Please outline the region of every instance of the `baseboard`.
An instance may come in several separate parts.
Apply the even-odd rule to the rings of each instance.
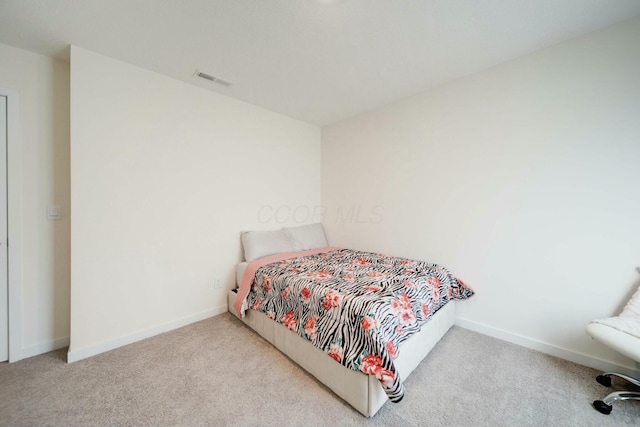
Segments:
[[[141,331],[97,344],[78,349],[69,349],[67,356],[67,362],[71,363],[111,350],[163,333],[194,323],[201,320],[221,314],[227,311],[227,305],[221,305],[205,311],[178,319]]]
[[[38,344],[23,348],[21,352],[21,359],[32,357],[69,346],[69,337],[65,337],[59,339]]]
[[[473,321],[457,317],[455,325],[460,327],[518,345],[585,366],[590,367],[603,372],[616,372],[623,373],[630,376],[638,376],[638,371],[634,367],[621,365],[617,364],[578,352],[570,350],[496,328]]]

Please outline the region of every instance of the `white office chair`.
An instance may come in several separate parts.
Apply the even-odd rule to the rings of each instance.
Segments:
[[[637,362],[640,362],[640,287],[625,307],[622,313],[617,317],[595,320],[587,326],[587,333],[594,338],[613,349]],[[612,404],[617,401],[630,400],[640,400],[640,389],[636,391],[618,391],[610,393],[602,400],[593,401],[594,408],[604,414],[609,414],[612,409]],[[616,372],[607,372],[598,376],[596,380],[604,386],[611,387],[612,382],[611,377],[615,376],[623,379],[640,388],[640,380]]]

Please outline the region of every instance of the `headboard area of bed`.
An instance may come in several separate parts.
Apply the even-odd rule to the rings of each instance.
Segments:
[[[241,232],[241,237],[244,254],[244,261],[237,266],[236,277],[236,287],[240,284],[245,270],[249,262],[263,257],[280,253],[285,253],[327,247],[328,243],[321,223],[310,224],[292,227],[285,227],[279,230],[261,231],[249,231]]]
[[[241,233],[242,244],[244,251],[245,261],[249,262],[262,257],[279,253],[285,253],[313,249],[328,246],[326,237],[321,222],[312,224],[293,227],[285,227],[279,230],[265,231],[246,231]]]

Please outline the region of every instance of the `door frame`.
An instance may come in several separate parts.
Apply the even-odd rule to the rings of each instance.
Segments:
[[[22,241],[22,209],[21,200],[22,192],[21,188],[22,166],[19,119],[19,92],[0,87],[0,95],[7,97],[7,228],[8,234],[7,238],[8,274],[7,280],[8,290],[8,331],[9,335],[8,344],[9,362],[14,362],[22,359],[22,291],[21,287],[22,281],[22,259],[21,255]]]

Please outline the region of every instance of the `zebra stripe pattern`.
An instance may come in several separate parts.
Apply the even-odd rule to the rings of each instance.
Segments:
[[[467,299],[475,293],[445,268],[436,264],[347,249],[340,249],[313,255],[297,257],[266,265],[258,269],[247,297],[248,307],[263,312],[271,319],[282,324],[324,351],[337,362],[347,367],[377,377],[391,401],[398,402],[403,398],[404,389],[393,362],[401,351],[400,345],[414,333],[451,299]]]

